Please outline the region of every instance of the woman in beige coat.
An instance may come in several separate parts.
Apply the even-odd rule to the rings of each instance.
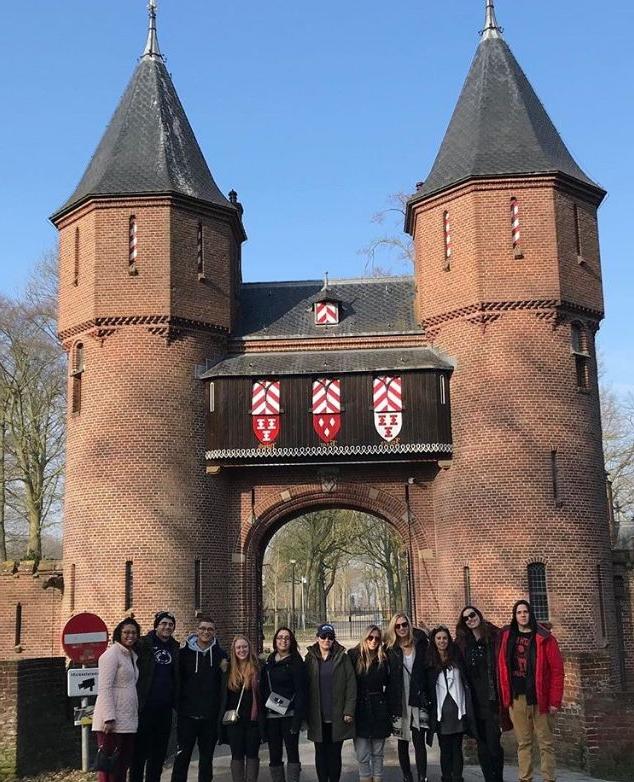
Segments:
[[[99,771],[98,776],[99,782],[124,782],[132,759],[134,740],[138,725],[138,701],[136,685],[138,679],[137,656],[134,648],[140,634],[140,627],[134,619],[128,617],[118,624],[112,634],[113,643],[99,659],[98,693],[94,713],[92,730],[96,733],[98,747],[104,751],[106,755],[111,756],[116,752],[116,760],[113,771],[109,773]]]

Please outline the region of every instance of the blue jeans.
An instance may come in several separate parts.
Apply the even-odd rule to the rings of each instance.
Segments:
[[[359,776],[366,779],[371,777],[377,780],[382,779],[383,773],[384,751],[385,739],[376,739],[357,737],[354,740],[354,745],[357,758],[359,765]]]

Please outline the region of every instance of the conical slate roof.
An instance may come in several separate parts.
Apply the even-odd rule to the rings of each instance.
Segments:
[[[477,50],[444,139],[429,176],[412,200],[430,195],[470,178],[479,178],[560,172],[600,190],[576,163],[510,49],[499,33],[499,28],[491,26],[485,34]]]
[[[141,60],[76,190],[55,216],[60,215],[89,197],[102,196],[160,194],[178,194],[235,210],[234,206],[224,197],[214,180],[201,151],[161,56],[146,53]]]

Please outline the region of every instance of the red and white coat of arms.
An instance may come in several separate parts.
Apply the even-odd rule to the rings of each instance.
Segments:
[[[380,436],[388,442],[394,440],[400,432],[402,427],[402,386],[401,377],[383,376],[374,378],[373,385],[373,402],[375,427]]]
[[[313,428],[321,440],[326,443],[333,441],[340,430],[341,422],[341,388],[339,379],[318,379],[313,382],[312,406],[313,420]]]
[[[260,443],[267,445],[272,445],[278,437],[280,430],[280,381],[272,381],[262,380],[253,382],[252,395],[252,404],[251,411],[253,431]]]

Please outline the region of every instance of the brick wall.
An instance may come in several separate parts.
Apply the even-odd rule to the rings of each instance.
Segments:
[[[55,769],[76,766],[80,759],[80,729],[73,726],[71,702],[66,695],[65,659],[57,657],[7,661],[0,662],[0,779],[18,776],[28,776]]]
[[[61,651],[62,600],[61,563],[42,560],[37,567],[34,562],[8,562],[0,564],[0,626],[4,629],[0,636],[0,660],[6,660],[59,655]],[[19,605],[21,609],[21,626],[20,637],[16,638],[16,622]]]

